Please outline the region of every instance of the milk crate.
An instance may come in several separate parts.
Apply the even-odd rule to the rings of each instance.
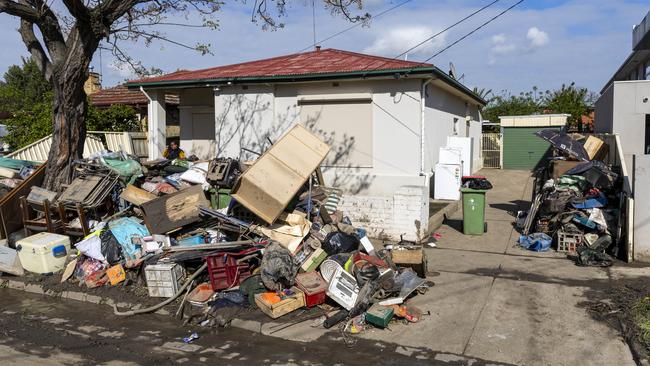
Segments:
[[[571,233],[565,232],[561,230],[557,230],[557,251],[560,252],[575,253],[578,246],[582,241],[583,235],[579,233]]]
[[[175,263],[167,263],[163,264],[149,265],[145,267],[145,274],[149,295],[151,297],[171,297],[179,290],[182,285],[185,275],[185,271],[183,267]]]

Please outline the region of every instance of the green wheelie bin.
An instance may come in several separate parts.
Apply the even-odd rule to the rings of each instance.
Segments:
[[[485,220],[486,190],[482,190],[467,188],[461,188],[460,190],[462,194],[463,218],[463,233],[466,235],[481,235],[487,231],[487,224]]]

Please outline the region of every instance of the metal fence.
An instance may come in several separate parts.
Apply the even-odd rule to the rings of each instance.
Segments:
[[[483,168],[501,168],[501,133],[482,133],[482,142],[481,146],[483,159]]]

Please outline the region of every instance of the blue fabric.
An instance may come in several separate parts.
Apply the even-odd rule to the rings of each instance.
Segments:
[[[595,197],[586,199],[582,202],[572,203],[573,207],[577,209],[582,209],[601,208],[607,206],[607,199],[601,191],[597,197]]]
[[[521,235],[518,241],[519,245],[523,247],[528,250],[540,252],[547,251],[551,248],[552,238],[546,234],[542,233],[535,233],[527,236]]]
[[[128,259],[137,259],[140,252],[140,245],[134,244],[132,239],[136,237],[136,242],[140,243],[143,242],[143,238],[150,235],[148,229],[142,224],[140,220],[134,217],[125,217],[114,220],[109,223],[109,228],[122,248],[125,254]]]

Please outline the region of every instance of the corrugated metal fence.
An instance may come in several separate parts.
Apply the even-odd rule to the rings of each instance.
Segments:
[[[83,157],[88,157],[93,154],[106,149],[113,151],[124,151],[129,154],[145,159],[148,157],[147,146],[147,132],[119,132],[89,131],[85,141]],[[50,135],[5,156],[12,158],[37,162],[42,162],[47,161],[52,142],[52,136]],[[102,142],[106,141],[106,146]]]
[[[483,168],[501,168],[501,133],[482,133],[482,142],[481,146],[483,159]]]

